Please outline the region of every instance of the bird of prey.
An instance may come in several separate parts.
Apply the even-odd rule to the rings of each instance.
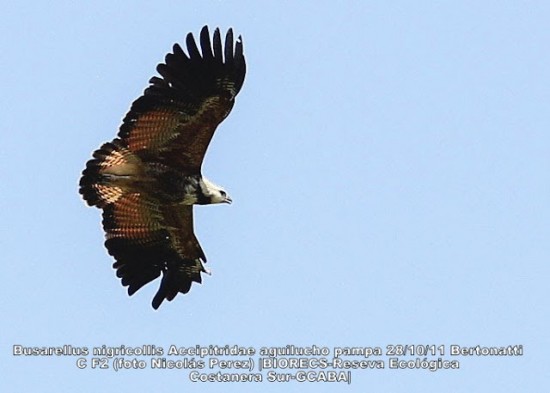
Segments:
[[[193,282],[201,283],[201,272],[209,273],[204,266],[206,257],[194,233],[193,222],[193,204],[232,203],[226,191],[202,176],[201,167],[208,146],[217,127],[228,115],[243,84],[246,68],[241,36],[234,40],[232,29],[227,30],[224,45],[218,28],[211,37],[207,25],[200,31],[199,46],[190,32],[186,38],[187,54],[177,43],[173,47],[173,52],[166,55],[165,62],[157,66],[158,76],[152,77],[142,96],[133,102],[120,127],[117,137],[96,150],[82,173],[79,192],[89,206],[95,206],[103,210],[103,227],[106,234],[105,246],[116,261],[113,266],[123,285],[128,287],[128,294],[132,295],[146,284],[162,275],[160,286],[151,304],[156,310],[166,298],[170,302],[179,293],[188,293]]]

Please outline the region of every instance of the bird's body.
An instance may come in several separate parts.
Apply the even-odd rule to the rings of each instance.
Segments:
[[[135,101],[124,119],[117,138],[103,145],[92,154],[94,158],[87,163],[80,182],[80,192],[88,204],[103,209],[103,226],[106,233],[106,248],[116,260],[114,267],[130,295],[162,274],[162,282],[153,302],[153,307],[158,308],[164,299],[171,300],[179,293],[187,293],[193,281],[200,282],[206,258],[193,232],[193,204],[231,203],[225,191],[202,176],[201,167],[206,150],[218,125],[231,111],[235,97],[242,86],[246,69],[240,37],[234,47],[232,29],[228,31],[223,49],[219,30],[215,29],[212,46],[207,26],[200,33],[201,54],[192,35],[187,36],[188,55],[176,44],[173,53],[167,55],[165,64],[159,64],[157,69],[163,78],[153,77],[143,95]]]
[[[218,203],[227,201],[227,198],[219,198],[220,194],[225,192],[200,174],[186,174],[181,171],[162,162],[157,161],[145,162],[128,150],[118,138],[113,141],[104,145],[93,154],[99,157],[101,170],[94,178],[94,186],[97,191],[97,207],[103,207],[107,204],[116,202],[119,197],[128,193],[133,193],[145,191],[160,202],[166,204],[176,203],[185,205]]]

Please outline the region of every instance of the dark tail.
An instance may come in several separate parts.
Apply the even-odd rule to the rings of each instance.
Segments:
[[[93,153],[94,158],[88,161],[80,179],[80,187],[79,191],[88,205],[102,208],[117,201],[125,192],[124,185],[128,183],[127,179],[139,173],[141,165],[141,160],[130,151],[120,139],[116,139],[111,142],[106,143]]]

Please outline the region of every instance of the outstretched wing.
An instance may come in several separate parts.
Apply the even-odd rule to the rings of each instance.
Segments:
[[[124,119],[118,136],[127,143],[129,149],[146,161],[150,160],[166,162],[186,173],[199,173],[205,153],[217,126],[229,113],[233,106],[235,97],[241,89],[245,77],[246,67],[241,37],[234,43],[232,28],[228,30],[223,48],[219,28],[214,31],[212,43],[207,25],[200,32],[200,51],[191,32],[186,37],[187,55],[178,44],[174,45],[173,52],[167,55],[164,63],[158,65],[157,70],[162,77],[153,77],[143,96],[134,101],[129,112]]]
[[[157,309],[164,299],[171,300],[179,293],[188,293],[193,281],[201,283],[201,272],[206,272],[202,264],[207,260],[193,232],[193,223],[192,206],[182,205],[163,206],[153,198],[140,193],[130,193],[121,197],[115,202],[106,206],[103,212],[103,225],[106,235],[105,245],[109,252],[116,260],[113,266],[117,271],[117,276],[122,279],[122,284],[127,287],[130,296],[142,287],[162,274],[163,275],[160,287],[152,302],[153,307]]]

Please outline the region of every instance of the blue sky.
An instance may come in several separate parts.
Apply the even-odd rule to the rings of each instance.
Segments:
[[[145,391],[162,388],[181,392],[198,388],[218,392],[267,391],[364,391],[541,392],[547,384],[549,255],[550,59],[548,54],[550,5],[543,1],[379,2],[276,1],[96,2],[90,4],[58,1],[47,4],[28,2],[5,4],[0,29],[2,92],[0,96],[1,194],[4,281],[1,290],[2,333],[1,337],[2,391]],[[195,231],[207,255],[213,275],[155,313],[149,305],[159,283],[154,282],[129,299],[111,268],[112,260],[104,248],[99,209],[86,208],[78,193],[78,178],[92,151],[115,136],[122,118],[173,44],[206,24],[242,33],[249,71],[233,112],[216,132],[202,172],[229,191],[234,204],[195,208]],[[13,357],[13,344],[29,346],[209,345],[362,347],[413,344],[488,346],[524,345],[523,357],[459,357],[461,370],[354,370],[351,385],[325,383],[191,384],[186,370],[78,370],[73,357]]]

